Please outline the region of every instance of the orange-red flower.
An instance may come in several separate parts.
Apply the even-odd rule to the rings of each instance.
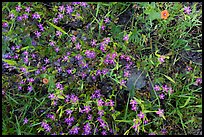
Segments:
[[[43,80],[42,80],[44,84],[48,84],[49,80],[47,78],[43,78]]]
[[[169,15],[168,11],[166,10],[165,10],[161,12],[161,18],[163,19],[167,19]]]

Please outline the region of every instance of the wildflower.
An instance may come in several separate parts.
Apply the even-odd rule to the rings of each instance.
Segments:
[[[147,124],[148,122],[148,120],[144,120],[144,124]]]
[[[101,126],[104,130],[106,126],[107,126],[105,122],[101,121],[103,122],[100,122],[100,128]]]
[[[38,13],[34,13],[33,15],[32,13],[32,18],[35,19],[40,19],[40,15]]]
[[[94,39],[91,41],[91,45],[94,46],[95,46],[97,41]]]
[[[155,85],[154,88],[155,91],[160,91],[160,89],[159,85]]]
[[[168,88],[167,85],[163,85],[162,87],[163,91],[164,93],[164,91],[168,92]]]
[[[197,78],[195,84],[196,85],[202,84],[202,78]]]
[[[55,42],[53,41],[52,41],[48,44],[51,46],[55,46]]]
[[[67,5],[66,9],[66,13],[69,14],[73,12],[73,10],[71,6]]]
[[[186,66],[186,70],[189,71],[193,70],[192,69],[192,67],[188,66]]]
[[[108,37],[109,38],[104,38],[104,39],[103,43],[108,44],[110,42],[110,38]]]
[[[10,19],[12,19],[16,16],[12,13],[9,14]]]
[[[54,93],[51,94],[50,92],[48,98],[51,98],[49,99],[54,100],[56,96],[55,95]]]
[[[27,18],[28,20],[28,15],[27,14],[23,14],[22,17],[22,18],[26,20]]]
[[[70,128],[69,134],[74,135],[78,134],[80,128],[77,126],[73,127],[71,130]]]
[[[43,80],[42,80],[44,84],[48,84],[49,80],[47,78],[43,78]]]
[[[103,135],[107,135],[107,134],[105,130],[104,130],[100,133]]]
[[[109,18],[105,18],[104,22],[107,23],[110,21]]]
[[[25,117],[23,124],[27,124],[28,123],[28,119],[26,118]]]
[[[188,7],[184,7],[184,13],[189,14],[190,14],[191,10],[189,5]]]
[[[16,6],[16,11],[18,12],[22,9],[20,5]]]
[[[38,24],[39,29],[42,31],[44,31],[44,28],[42,24]]]
[[[75,42],[76,41],[76,37],[73,35],[71,38],[72,42]]]
[[[55,47],[55,51],[58,52],[59,52],[59,48],[57,47]]]
[[[112,100],[109,101],[109,106],[113,107],[114,105],[114,101]]]
[[[41,32],[36,31],[34,32],[37,38],[39,38],[41,36]]]
[[[89,135],[91,132],[91,127],[89,123],[88,122],[84,125],[83,130],[83,134],[81,135]]]
[[[87,118],[88,120],[92,120],[92,115],[90,113]]]
[[[136,100],[131,100],[130,103],[131,105],[135,105],[139,103],[136,102]]]
[[[169,15],[168,11],[166,10],[165,10],[161,12],[161,18],[163,19],[167,19]]]
[[[23,17],[22,16],[18,16],[17,19],[17,21],[22,21]]]
[[[76,45],[76,49],[80,49],[81,47],[81,46],[78,42]]]
[[[28,86],[27,90],[30,92],[33,90],[32,86]]]
[[[105,67],[102,71],[103,75],[107,74],[108,73],[108,69],[106,68]]]
[[[18,90],[22,90],[22,86],[18,86]]]
[[[81,60],[82,58],[83,57],[79,54],[78,54],[74,57],[78,60]]]
[[[141,110],[139,114],[138,115],[138,116],[140,119],[144,118],[144,112],[143,114]]]
[[[124,73],[124,77],[128,77],[130,75],[129,71],[125,71]]]
[[[101,118],[104,114],[104,110],[99,110],[98,113],[100,116]]]
[[[68,69],[67,72],[69,74],[73,73],[72,72],[72,69]]]
[[[165,95],[163,93],[159,95],[160,99],[164,99]]]
[[[63,19],[64,15],[63,17],[63,14],[59,13],[57,17],[59,18],[57,19]]]
[[[127,33],[123,38],[124,41],[128,41],[129,37]]]
[[[105,26],[103,24],[101,27],[102,30],[105,30]]]
[[[6,28],[7,26],[8,28],[8,23],[7,22],[3,22],[2,25],[2,27]]]
[[[121,85],[125,86],[126,82],[126,81],[122,79],[120,82],[120,86]]]
[[[159,108],[157,112],[155,113],[158,114],[161,118],[164,114],[163,115],[164,111],[164,110]]]
[[[34,83],[34,79],[32,78],[28,78],[28,82],[32,83],[33,81]]]
[[[62,32],[60,31],[56,31],[56,36],[58,36],[58,37],[62,35]]]
[[[40,70],[39,69],[35,71],[35,73],[36,75],[40,74]]]
[[[167,132],[167,131],[164,127],[161,131],[161,133],[165,135]]]
[[[80,5],[84,7],[88,6],[87,5],[87,3],[85,2],[81,2]]]
[[[165,56],[160,56],[158,59],[160,63],[163,63],[165,58],[163,57]]]
[[[137,125],[135,122],[134,125],[132,127],[134,130],[138,132],[138,127],[140,124],[138,121]]]
[[[58,9],[61,13],[62,12],[66,9],[65,8],[63,5],[58,7],[60,8]]]
[[[42,66],[41,70],[44,71],[46,70],[46,67],[44,66]]]
[[[31,7],[26,7],[25,12],[29,13],[31,11],[30,8]]]
[[[79,100],[78,97],[73,94],[72,94],[70,98],[71,102],[74,103],[75,103]]]
[[[66,114],[68,115],[72,115],[70,114],[74,111],[68,109],[67,111],[66,109]]]
[[[58,23],[58,18],[53,18],[53,23],[56,23],[54,24]]]
[[[88,114],[91,109],[90,110],[90,106],[84,106],[84,110],[82,110]]]
[[[126,58],[126,61],[130,61],[131,60],[129,56],[126,56],[125,60]]]

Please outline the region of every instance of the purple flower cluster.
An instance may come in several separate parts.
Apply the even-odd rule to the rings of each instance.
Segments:
[[[137,111],[135,110],[137,110],[137,106],[135,105],[139,104],[135,101],[137,100],[131,100],[130,103],[132,106],[131,110]]]
[[[82,136],[83,135],[90,135],[91,133],[91,127],[89,123],[88,122],[84,125],[83,130]]]
[[[47,131],[45,132],[50,132],[51,131],[51,127],[49,126],[50,125],[45,122],[41,122],[41,127],[42,127]]]
[[[56,84],[56,88],[62,90],[63,90],[63,85],[58,82]]]
[[[74,103],[78,102],[78,100],[79,100],[77,96],[73,94],[71,94],[70,99],[71,102]]]
[[[92,93],[91,98],[92,99],[96,99],[101,97],[100,89],[98,89],[93,92],[95,93]]]
[[[155,91],[161,91],[162,89],[162,92],[166,92],[166,93],[170,92],[171,95],[173,92],[172,88],[167,86],[168,85],[162,85],[162,87],[158,86],[160,85],[155,85],[154,88]],[[163,96],[163,95],[162,94],[162,96]]]
[[[74,121],[74,117],[73,116],[71,117],[65,118],[64,122],[69,126],[71,126]]]
[[[96,53],[95,52],[90,50],[86,50],[85,53],[86,57],[92,59],[96,57]]]
[[[71,130],[70,128],[69,134],[73,135],[77,135],[79,131],[80,128],[77,126],[73,127]]]
[[[120,59],[124,59],[128,62],[131,60],[130,56],[122,54],[121,56],[120,54]]]
[[[110,53],[106,55],[104,62],[106,64],[115,64],[115,61],[114,61],[117,56],[117,53],[115,52],[111,54]]]
[[[49,118],[53,120],[55,120],[55,118],[54,114],[47,114],[47,118]]]

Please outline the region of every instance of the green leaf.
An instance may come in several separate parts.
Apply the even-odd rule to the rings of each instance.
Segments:
[[[191,98],[190,96],[186,101],[184,105],[182,106],[179,107],[182,108],[186,106],[189,102]]]
[[[170,77],[164,74],[161,75],[163,75],[169,80],[174,83],[176,82]]]
[[[2,59],[2,60],[12,66],[16,66],[17,65],[16,61],[6,59]]]
[[[46,22],[48,23],[55,28],[65,34],[67,34],[63,29],[59,27],[48,21]]]

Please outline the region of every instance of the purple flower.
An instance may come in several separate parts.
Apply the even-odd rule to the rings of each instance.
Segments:
[[[163,91],[164,93],[164,91],[168,92],[168,88],[167,85],[163,85],[162,87]]]
[[[73,12],[73,10],[71,6],[67,5],[66,9],[66,13],[69,14]]]
[[[164,99],[165,95],[163,93],[159,95],[160,99]]]
[[[30,8],[31,7],[26,7],[25,12],[29,13],[31,11]]]
[[[71,130],[70,128],[69,134],[74,135],[78,134],[80,128],[77,126],[73,127]]]
[[[126,81],[122,79],[120,82],[120,85],[125,86],[126,82]]]
[[[155,85],[154,88],[155,91],[160,91],[160,89],[159,85]]]
[[[57,47],[55,47],[55,51],[58,52],[59,52],[59,48]]]
[[[38,24],[39,29],[42,31],[44,31],[44,28],[42,24]]]
[[[36,75],[40,74],[40,70],[39,69],[35,71],[35,73]]]
[[[76,41],[76,37],[73,35],[71,38],[72,42],[75,42]]]
[[[80,49],[81,47],[81,46],[78,42],[76,45],[76,49]]]
[[[66,114],[68,115],[72,115],[70,114],[74,111],[68,109],[67,111],[66,109]]]
[[[22,9],[20,5],[16,6],[16,11],[18,12]]]
[[[51,94],[50,92],[48,98],[51,98],[49,99],[54,100],[56,96],[55,95],[54,93]]]
[[[124,41],[128,41],[129,37],[127,33],[123,38]]]
[[[104,102],[102,99],[101,99],[97,100],[98,107],[99,106],[103,106]]]
[[[62,32],[60,31],[56,31],[56,36],[58,36],[58,37],[62,35]]]
[[[73,73],[72,72],[72,69],[68,69],[67,72],[69,74]]]
[[[82,58],[83,57],[79,54],[78,54],[74,57],[78,60],[81,60]]]
[[[2,27],[8,27],[8,23],[7,22],[3,22],[2,25]]]
[[[57,84],[56,82],[56,88],[59,89],[60,89],[62,85],[58,82]]]
[[[88,114],[90,112],[88,111],[92,111],[91,110],[90,106],[84,106],[84,110],[82,110]]]
[[[28,86],[27,90],[30,92],[33,90],[32,86]]]
[[[90,113],[87,118],[88,120],[92,120],[92,115]]]
[[[23,124],[23,125],[28,123],[28,119],[26,118],[25,117]]]
[[[63,70],[61,69],[63,68],[59,67],[57,69],[59,73]]]
[[[105,25],[102,25],[101,28],[103,30],[105,30]]]
[[[104,110],[99,110],[98,113],[100,116],[101,118],[104,114]]]
[[[68,56],[64,56],[63,61],[68,61]]]
[[[109,106],[113,107],[114,105],[114,101],[112,100],[109,101]]]
[[[107,134],[105,130],[104,130],[100,133],[103,135],[107,135]]]
[[[89,123],[88,122],[84,125],[83,130],[83,134],[81,135],[89,135],[91,132],[91,127]]]
[[[42,66],[41,70],[44,71],[46,71],[46,66]]]
[[[190,14],[191,10],[189,5],[188,7],[184,7],[184,13],[189,14]]]
[[[53,41],[52,41],[48,44],[51,46],[55,46],[55,42]]]
[[[18,86],[18,90],[22,90],[22,87],[20,86]]]
[[[47,65],[49,63],[49,59],[46,58],[44,61]]]
[[[110,21],[109,18],[105,18],[104,22],[107,23]]]
[[[130,103],[132,105],[137,105],[138,103],[137,104],[136,100],[131,100]]]
[[[59,6],[59,11],[62,12],[66,9],[65,8],[62,4],[62,6]]]
[[[37,38],[39,38],[41,36],[41,32],[36,31],[34,32]]]
[[[32,16],[33,19],[40,19],[40,15],[38,13],[34,13]]]
[[[103,75],[107,74],[108,73],[108,69],[106,68],[105,67],[102,71]]]
[[[189,71],[193,70],[192,69],[192,67],[188,66],[186,66],[186,70]]]
[[[110,42],[110,38],[108,37],[109,38],[104,38],[104,39],[103,43],[108,44]]]
[[[23,14],[22,17],[22,18],[26,20],[27,18],[28,20],[28,15],[27,14]]]
[[[17,21],[22,21],[23,17],[22,16],[18,16],[17,19]]]
[[[94,46],[95,46],[97,41],[94,39],[91,41],[91,45]]]
[[[32,78],[28,78],[28,82],[32,83],[33,81],[34,83],[34,79]]]
[[[202,78],[197,78],[195,84],[196,85],[202,84]]]
[[[163,57],[165,56],[160,56],[158,59],[160,63],[163,63],[165,58]]]
[[[54,24],[58,23],[58,18],[53,18],[53,23],[56,23]]]
[[[60,19],[63,19],[64,15],[63,17],[63,14],[59,13],[57,17]]]
[[[164,114],[163,115],[164,111],[164,110],[159,108],[157,112],[155,113],[158,114],[161,118]]]
[[[129,71],[125,71],[124,73],[124,77],[129,77],[130,74]]]
[[[138,115],[138,116],[140,119],[144,118],[144,112],[143,114],[141,110],[139,114]]]
[[[81,2],[80,5],[84,7],[88,6],[87,5],[87,3],[85,2]]]
[[[12,19],[16,16],[12,13],[9,14],[10,19]]]
[[[75,103],[79,100],[78,97],[73,94],[72,94],[70,98],[71,102],[74,103]]]
[[[101,121],[103,122],[100,122],[100,126],[98,127],[102,127],[104,130],[106,126],[107,126],[105,122]]]

